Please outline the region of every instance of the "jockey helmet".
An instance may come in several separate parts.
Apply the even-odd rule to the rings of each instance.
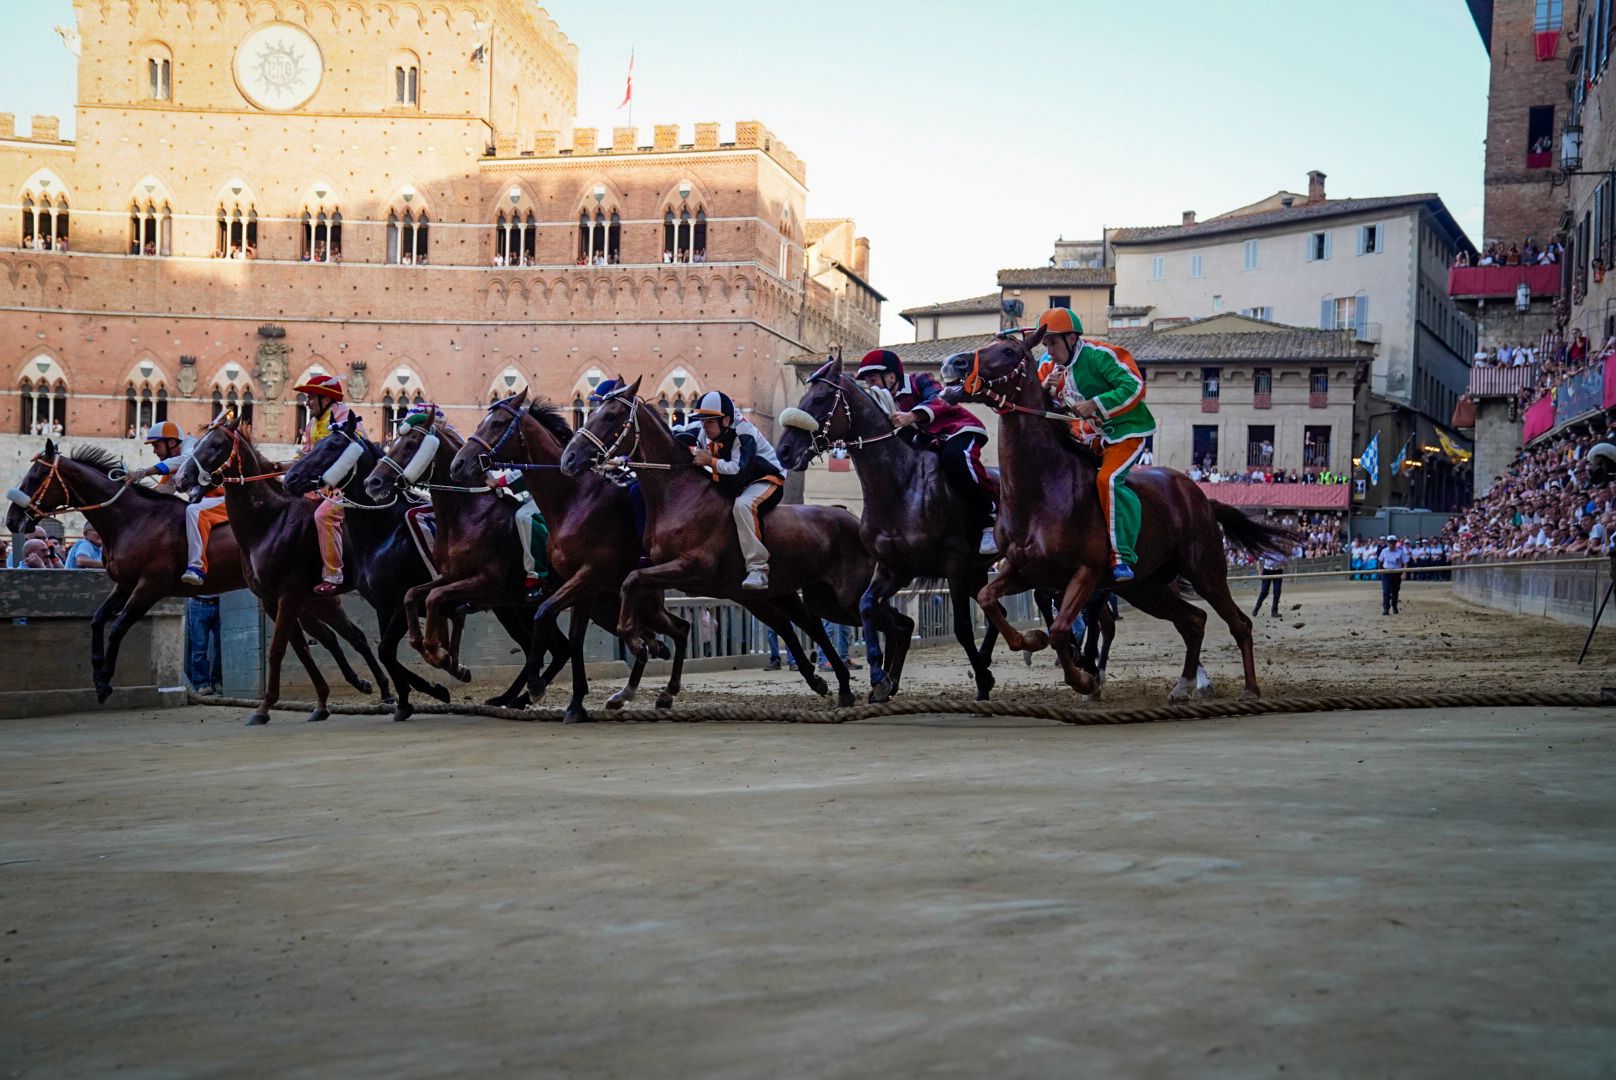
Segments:
[[[606,378],[597,383],[590,391],[588,395],[588,404],[593,405],[599,405],[611,394],[621,386],[616,379]]]
[[[293,392],[326,397],[339,401],[344,400],[344,388],[342,380],[335,376],[318,373],[311,376],[307,382],[294,387]]]
[[[708,391],[700,396],[691,409],[689,415],[697,419],[718,418],[727,419],[733,422],[735,418],[735,409],[733,401],[725,394],[719,391]]]
[[[165,420],[153,424],[143,441],[147,443],[152,443],[170,440],[176,440],[183,441],[186,437],[183,429],[176,422]]]
[[[1074,333],[1080,335],[1084,332],[1080,318],[1071,309],[1062,307],[1048,309],[1039,317],[1038,326],[1045,329],[1047,333],[1056,334]]]
[[[889,373],[902,380],[905,374],[901,360],[893,350],[877,349],[869,352],[863,357],[856,376],[862,379],[874,374]]]

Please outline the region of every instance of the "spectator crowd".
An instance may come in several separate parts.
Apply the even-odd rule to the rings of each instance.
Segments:
[[[1556,240],[1540,247],[1529,235],[1523,244],[1492,242],[1476,255],[1461,249],[1455,260],[1455,267],[1472,267],[1538,265],[1555,265],[1563,259],[1564,249]]]

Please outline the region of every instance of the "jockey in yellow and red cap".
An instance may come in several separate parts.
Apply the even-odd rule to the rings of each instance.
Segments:
[[[298,456],[308,453],[319,442],[348,421],[352,412],[344,402],[344,385],[339,377],[315,373],[303,384],[294,387],[294,392],[305,394],[311,418],[303,436]],[[311,492],[308,497],[321,500],[314,517],[323,567],[322,581],[313,590],[320,595],[333,595],[343,590],[344,574],[341,529],[344,517],[343,503],[318,492]],[[360,437],[365,437],[360,423],[355,430]]]

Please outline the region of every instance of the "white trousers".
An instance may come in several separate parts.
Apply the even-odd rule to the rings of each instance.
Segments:
[[[738,538],[748,573],[755,570],[767,573],[769,565],[769,552],[760,538],[759,508],[781,485],[780,481],[771,478],[755,482],[744,489],[733,505],[733,515],[736,525]]]
[[[522,558],[526,575],[537,576],[537,565],[533,550],[534,519],[540,512],[535,500],[528,498],[514,512],[514,522],[518,533]]]
[[[186,506],[187,553],[187,563],[192,566],[202,566],[202,543],[198,521],[201,514],[205,511],[221,505],[225,501],[223,496],[208,498],[203,498]]]

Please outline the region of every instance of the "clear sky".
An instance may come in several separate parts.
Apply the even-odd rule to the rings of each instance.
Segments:
[[[607,130],[628,120],[620,102],[631,44],[636,52],[634,122],[647,132],[654,123],[714,121],[760,120],[807,162],[811,217],[853,216],[872,241],[872,282],[887,295],[884,339],[907,340],[913,332],[896,314],[904,307],[992,292],[999,267],[1044,265],[1055,237],[1096,238],[1102,226],[1176,223],[1183,209],[1210,216],[1281,189],[1305,190],[1307,170],[1322,169],[1332,198],[1437,191],[1474,241],[1480,239],[1488,59],[1462,0],[1356,0],[1348,5],[1190,0],[1026,0],[1015,5],[915,0],[819,0],[789,6],[733,0],[686,4],[637,0],[554,0],[544,5],[580,49],[580,124]],[[58,113],[70,132],[75,66],[50,28],[73,21],[70,0],[7,3],[12,58],[0,72],[0,111]]]

